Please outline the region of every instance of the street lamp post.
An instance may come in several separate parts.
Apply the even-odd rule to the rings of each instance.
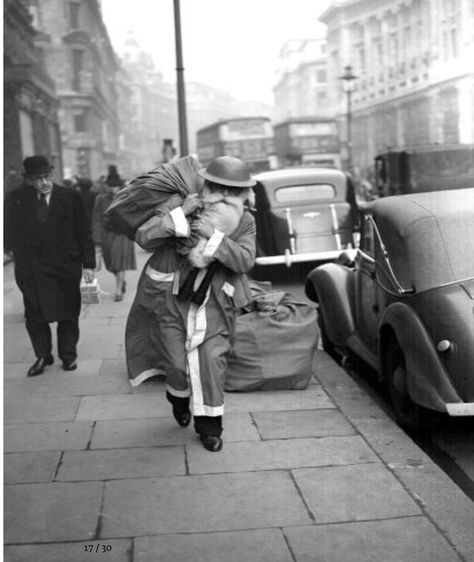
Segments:
[[[177,86],[179,133],[180,156],[182,157],[188,154],[188,139],[187,132],[186,109],[185,93],[184,72],[181,39],[180,5],[180,0],[174,0],[174,6],[175,34],[176,56]]]
[[[346,65],[344,68],[344,74],[339,77],[343,82],[343,88],[347,96],[347,155],[348,163],[347,161],[348,172],[352,173],[352,122],[351,99],[352,94],[355,88],[354,82],[358,77],[353,74],[351,65]]]

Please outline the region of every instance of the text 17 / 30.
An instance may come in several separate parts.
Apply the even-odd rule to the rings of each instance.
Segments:
[[[110,545],[97,543],[96,545],[90,544],[84,545],[84,550],[85,552],[94,553],[102,553],[111,552],[112,550],[112,546]]]

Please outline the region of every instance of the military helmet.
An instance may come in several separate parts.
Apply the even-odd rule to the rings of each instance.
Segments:
[[[207,167],[202,169],[198,172],[201,177],[211,182],[231,187],[246,188],[256,185],[256,181],[251,178],[249,169],[246,163],[238,158],[231,156],[220,156],[211,161]]]

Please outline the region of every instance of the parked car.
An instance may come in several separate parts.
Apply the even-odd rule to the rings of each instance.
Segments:
[[[382,198],[370,204],[362,218],[360,245],[351,266],[329,263],[313,269],[306,279],[306,295],[318,303],[322,343],[325,350],[335,357],[356,355],[377,371],[381,382],[387,385],[396,416],[401,425],[414,428],[429,421],[428,411],[442,412],[454,416],[474,416],[474,188],[460,190],[440,191]]]
[[[289,267],[295,263],[334,260],[346,249],[355,246],[354,234],[358,228],[359,213],[356,202],[353,183],[345,173],[337,169],[312,167],[294,167],[260,173],[253,176],[258,185],[254,188],[256,200],[257,254],[256,265],[261,266],[284,264]]]

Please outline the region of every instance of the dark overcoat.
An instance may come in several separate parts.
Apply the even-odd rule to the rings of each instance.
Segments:
[[[38,216],[38,198],[34,187],[25,185],[9,193],[5,201],[4,210],[4,241],[5,249],[13,252],[16,282],[23,294],[26,318],[34,320],[51,322],[79,317],[81,303],[80,286],[82,268],[95,269],[95,254],[91,231],[91,225],[78,192],[55,184],[51,193],[46,222],[40,223]]]

